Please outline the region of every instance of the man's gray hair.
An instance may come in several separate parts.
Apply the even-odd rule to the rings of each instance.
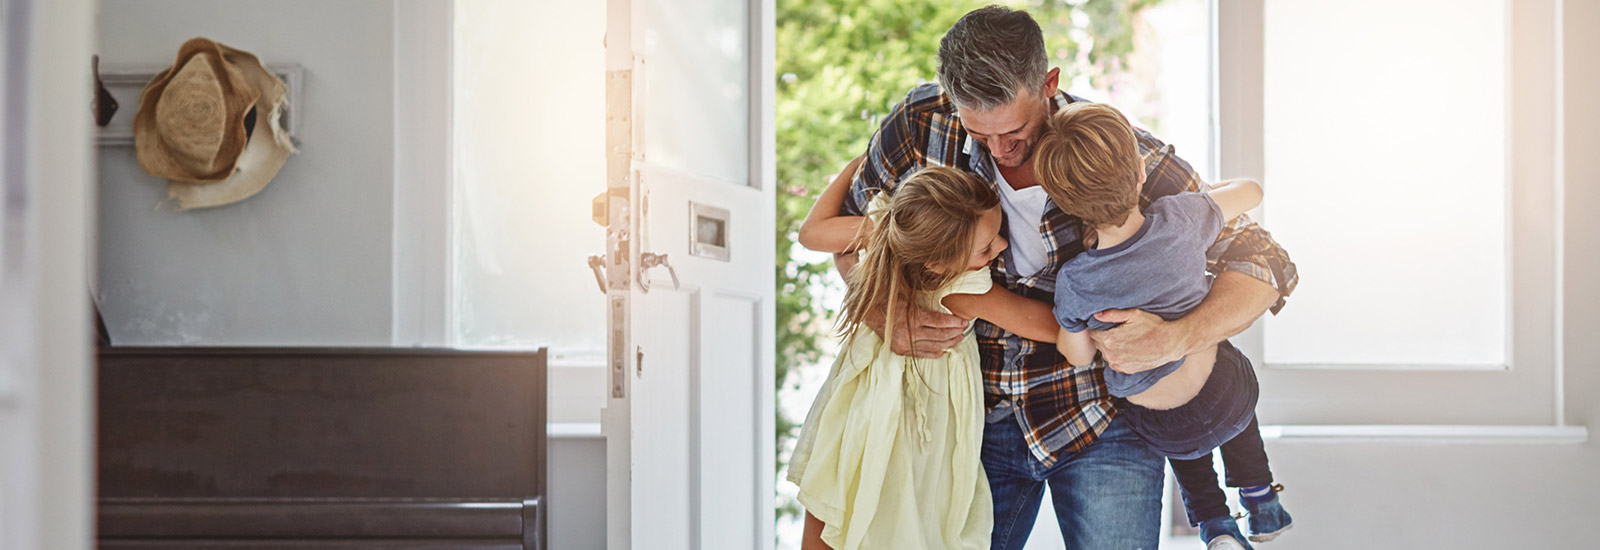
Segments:
[[[1041,93],[1048,70],[1048,62],[1041,29],[1035,20],[1025,11],[992,5],[970,12],[957,21],[941,40],[938,52],[938,77],[942,90],[962,109],[988,110],[1012,102],[1020,92]]]

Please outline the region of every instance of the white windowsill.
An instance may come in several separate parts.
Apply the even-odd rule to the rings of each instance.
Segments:
[[[1588,439],[1587,427],[1580,426],[1398,425],[1289,425],[1285,426],[1261,426],[1262,438],[1284,441],[1337,443],[1344,442],[1370,443],[1377,442],[1444,444],[1582,444]]]
[[[600,423],[548,423],[546,428],[549,439],[603,439]]]
[[[1441,372],[1487,372],[1512,370],[1511,366],[1506,364],[1361,364],[1339,363],[1266,363],[1261,366],[1265,369],[1287,371],[1358,371],[1381,372],[1414,372],[1418,371]]]

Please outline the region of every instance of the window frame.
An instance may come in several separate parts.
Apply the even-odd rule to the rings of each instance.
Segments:
[[[1290,426],[1458,425],[1481,426],[1562,426],[1560,303],[1563,297],[1560,275],[1561,210],[1558,139],[1561,114],[1559,70],[1559,14],[1557,0],[1506,1],[1506,175],[1509,197],[1507,225],[1507,365],[1311,364],[1264,364],[1264,323],[1260,321],[1232,341],[1254,359],[1263,390],[1258,410],[1265,422]],[[1263,54],[1267,0],[1213,0],[1214,48],[1213,63],[1218,177],[1264,176]],[[1371,435],[1372,430],[1305,430],[1288,428],[1273,431],[1285,437],[1337,437]],[[1270,199],[1252,215],[1271,231]],[[1412,433],[1449,438],[1463,436],[1459,432],[1421,429]],[[1271,182],[1262,177],[1267,196],[1271,198]],[[1293,243],[1281,243],[1294,256]]]

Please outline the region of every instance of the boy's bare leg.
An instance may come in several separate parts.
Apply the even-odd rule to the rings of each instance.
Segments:
[[[821,539],[821,534],[825,524],[820,520],[806,511],[801,550],[832,550]]]

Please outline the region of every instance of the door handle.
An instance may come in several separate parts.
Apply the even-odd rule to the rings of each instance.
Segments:
[[[604,294],[608,292],[604,271],[605,255],[590,255],[587,262],[593,273],[600,291]]]
[[[673,267],[669,262],[667,254],[662,254],[643,252],[640,255],[640,268],[637,274],[637,278],[641,292],[648,293],[651,287],[646,273],[649,269],[659,266],[666,267],[672,280],[674,290],[681,288],[679,278]]]

